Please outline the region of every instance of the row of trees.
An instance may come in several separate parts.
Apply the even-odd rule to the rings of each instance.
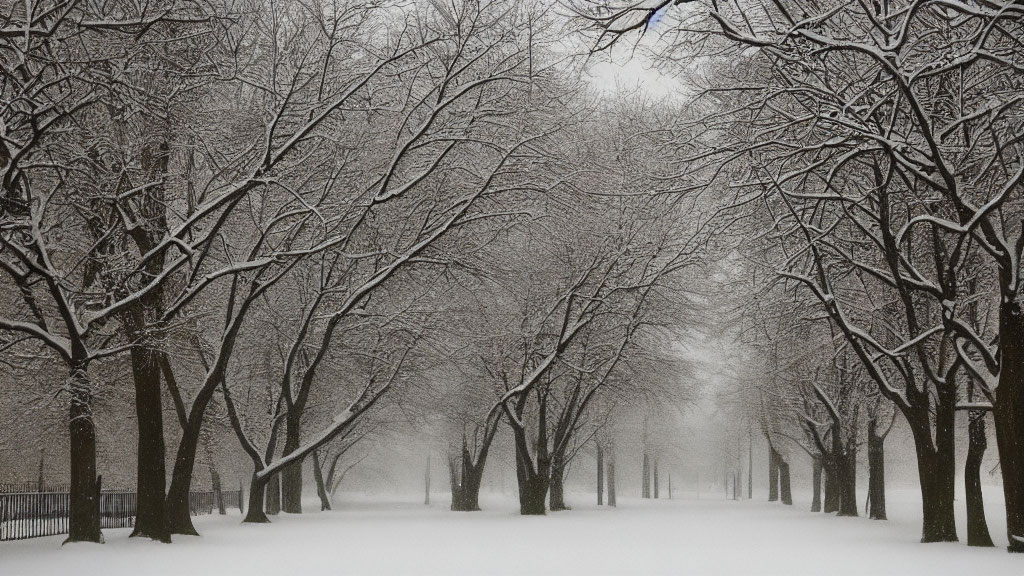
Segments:
[[[66,405],[71,504],[69,541],[100,541],[97,403],[111,405],[116,418],[133,411],[137,432],[138,515],[133,534],[169,542],[173,534],[195,534],[187,505],[199,454],[230,430],[253,467],[246,522],[266,522],[266,509],[301,513],[303,462],[310,460],[324,508],[346,467],[340,456],[386,419],[368,419],[387,397],[391,410],[411,406],[452,424],[454,501],[459,509],[475,509],[487,450],[501,424],[513,432],[523,514],[543,513],[550,487],[553,509],[561,508],[565,465],[619,404],[675,390],[668,325],[682,318],[679,273],[699,264],[710,229],[706,218],[692,218],[693,202],[642,196],[664,155],[658,126],[632,103],[599,101],[573,80],[572,65],[553,45],[560,34],[545,4],[464,1],[415,3],[368,0],[93,2],[33,0],[6,5],[0,23],[0,345],[15,402],[30,402],[38,385]],[[61,365],[62,385],[32,374],[41,354],[45,366]],[[171,403],[176,422],[164,422],[164,404]]]
[[[930,1],[832,2],[793,0],[728,2],[674,1],[574,4],[594,32],[596,50],[608,49],[638,33],[660,28],[655,57],[670,71],[697,61],[699,92],[689,126],[676,141],[680,168],[672,175],[677,190],[712,190],[744,218],[734,245],[761,304],[762,349],[765,414],[783,414],[803,432],[791,432],[824,466],[827,484],[840,484],[838,510],[854,514],[852,461],[866,420],[870,462],[875,460],[893,411],[902,417],[913,436],[921,486],[924,542],[957,540],[954,513],[954,419],[957,409],[970,414],[968,468],[969,544],[987,544],[977,470],[985,444],[986,412],[994,423],[1005,501],[1009,550],[1024,551],[1024,494],[1021,416],[1024,405],[1020,265],[1024,242],[1021,227],[1023,53],[1020,49],[1024,7],[1009,1]],[[814,334],[814,341],[833,345],[804,355],[808,340],[793,337],[794,331]],[[781,425],[770,420],[762,424],[773,445]]]

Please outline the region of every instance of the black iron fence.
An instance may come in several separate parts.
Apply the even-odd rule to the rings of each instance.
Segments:
[[[6,490],[14,485],[0,485],[0,541],[64,534],[68,532],[68,524],[70,496],[68,491],[47,488],[21,491]],[[99,503],[102,528],[120,528],[134,526],[137,507],[137,495],[134,491],[120,490],[102,490]],[[216,493],[212,491],[200,491],[189,493],[189,506],[191,515],[212,514],[218,508]],[[242,494],[240,490],[222,492],[224,508],[237,508],[241,511]]]

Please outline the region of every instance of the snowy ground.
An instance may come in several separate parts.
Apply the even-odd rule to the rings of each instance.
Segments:
[[[272,525],[239,526],[239,516],[197,518],[201,537],[179,537],[172,546],[128,538],[128,530],[106,530],[107,545],[60,545],[61,536],[0,544],[0,576],[67,574],[115,576],[126,575],[334,575],[401,574],[405,575],[652,574],[907,575],[1024,574],[1024,555],[1007,554],[998,506],[991,505],[990,524],[999,549],[973,549],[961,544],[919,544],[918,504],[912,491],[890,491],[890,522],[880,522],[859,518],[836,518],[807,512],[805,498],[792,508],[760,501],[697,500],[692,497],[672,500],[620,499],[618,509],[591,506],[589,494],[570,497],[574,510],[542,517],[519,517],[511,497],[485,497],[486,512],[452,513],[440,494],[430,507],[409,501],[381,503],[379,498],[346,496],[337,512],[278,517]],[[989,494],[989,502],[997,501],[998,491]]]

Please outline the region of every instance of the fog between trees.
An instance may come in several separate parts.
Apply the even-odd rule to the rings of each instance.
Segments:
[[[304,488],[327,510],[345,478],[371,468],[385,445],[410,473],[447,481],[454,511],[478,511],[484,478],[514,478],[522,515],[565,509],[569,473],[595,475],[609,505],[639,467],[643,496],[667,497],[673,470],[676,490],[702,486],[689,472],[704,469],[730,497],[750,496],[753,463],[769,470],[770,497],[789,504],[794,480],[812,479],[815,510],[885,519],[885,450],[892,442],[915,457],[924,542],[957,541],[953,502],[957,477],[967,486],[968,545],[991,546],[982,500],[983,456],[998,457],[1010,551],[1024,551],[1024,328],[1019,299],[1024,230],[1021,224],[1022,6],[1009,2],[599,1],[528,2],[343,0],[107,2],[33,1],[0,3],[0,382],[5,398],[0,432],[1,481],[70,484],[70,541],[101,541],[98,479],[138,491],[134,535],[165,541],[196,532],[188,510],[190,489],[244,478],[246,522],[262,523],[279,512],[301,513]],[[594,85],[613,79],[586,76],[600,61],[627,62],[632,56],[679,90],[666,96]],[[867,468],[869,503],[857,501],[858,466]],[[961,470],[957,443],[968,447]]]

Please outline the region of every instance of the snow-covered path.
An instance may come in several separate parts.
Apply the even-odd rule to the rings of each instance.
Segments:
[[[115,576],[134,574],[175,575],[352,575],[385,574],[422,575],[632,574],[825,575],[856,574],[1003,575],[1024,574],[1024,557],[1007,554],[1004,549],[972,549],[962,544],[920,544],[913,494],[895,493],[889,510],[893,520],[880,522],[859,518],[836,518],[807,512],[803,502],[792,508],[760,501],[622,499],[617,509],[579,504],[586,496],[571,497],[575,510],[541,517],[518,517],[511,499],[489,498],[482,513],[452,513],[441,500],[429,507],[411,503],[343,503],[337,512],[278,517],[271,525],[241,526],[238,516],[199,518],[200,538],[179,537],[173,546],[127,538],[128,530],[106,531],[107,545],[60,545],[60,537],[0,543],[0,576],[65,574]],[[1001,542],[1002,523],[992,517],[993,536]]]

